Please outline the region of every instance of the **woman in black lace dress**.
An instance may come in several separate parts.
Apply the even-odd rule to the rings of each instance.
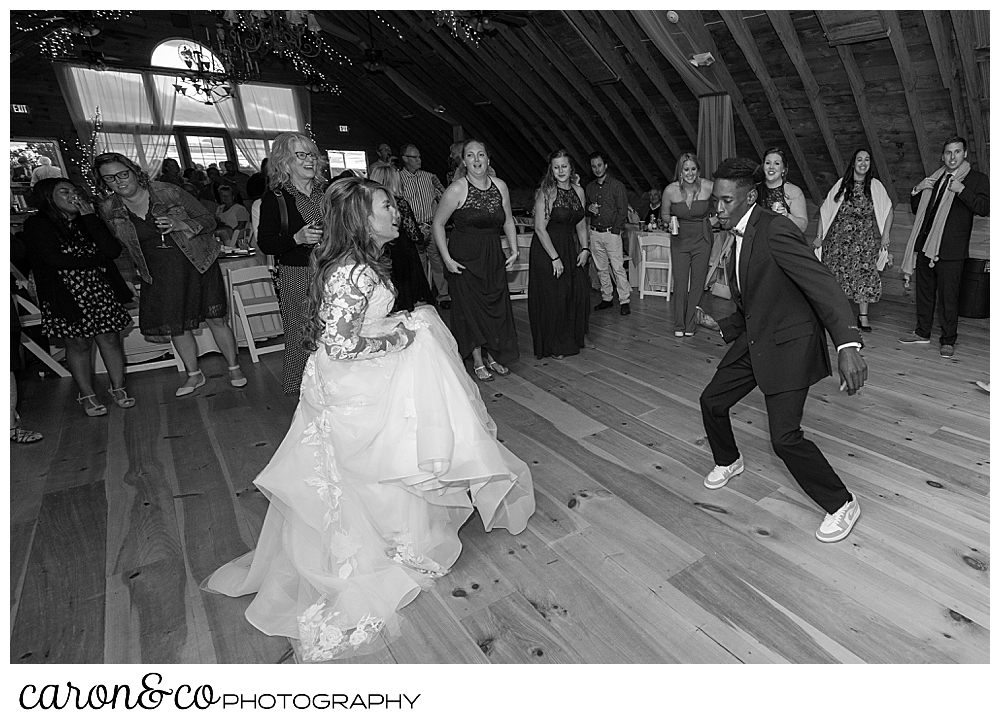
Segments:
[[[774,212],[785,216],[804,232],[808,224],[806,205],[804,194],[798,186],[786,181],[788,168],[783,150],[777,147],[768,149],[765,153],[760,167],[763,179],[758,188],[758,204]]]
[[[493,372],[502,376],[509,374],[508,365],[518,358],[519,354],[506,274],[517,259],[516,230],[511,211],[507,186],[503,181],[489,175],[489,157],[485,144],[476,140],[467,140],[463,148],[463,158],[466,174],[453,182],[445,191],[433,219],[433,235],[448,273],[448,282],[452,299],[451,328],[463,358],[472,355],[475,376],[482,381],[494,380]],[[445,225],[451,218],[455,228],[446,240]],[[507,239],[509,255],[505,256],[501,238],[501,230]]]
[[[560,359],[567,355],[576,355],[584,345],[589,326],[589,303],[590,285],[586,267],[590,259],[589,243],[584,208],[584,192],[580,186],[572,183],[573,168],[566,151],[561,149],[550,154],[546,173],[535,196],[534,231],[529,254],[529,282],[528,311],[535,357],[541,359],[548,356]]]

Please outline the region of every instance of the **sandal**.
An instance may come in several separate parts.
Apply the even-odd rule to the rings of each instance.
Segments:
[[[239,376],[234,378],[232,374],[230,374],[230,383],[233,387],[240,388],[245,386],[248,384],[248,380],[242,372],[239,364],[227,368],[230,373],[239,372]]]
[[[112,395],[113,401],[117,406],[124,409],[134,407],[136,400],[128,395],[124,386],[121,388],[117,388],[109,387],[108,391]]]
[[[474,367],[474,372],[477,379],[481,381],[492,381],[495,379],[493,375],[487,369],[486,365]]]
[[[10,440],[13,442],[21,444],[29,444],[37,442],[43,439],[43,435],[39,432],[23,429],[19,427],[11,428]]]
[[[87,396],[78,395],[77,401],[84,406],[84,411],[88,416],[93,417],[103,416],[107,414],[107,409],[104,405],[97,402],[95,393]]]
[[[206,380],[204,375],[200,370],[195,373],[189,374],[186,383],[177,389],[175,396],[180,397],[188,395],[192,393],[197,389],[206,384]]]
[[[510,375],[510,370],[506,367],[497,362],[491,358],[486,364],[487,367],[494,372],[503,377]]]

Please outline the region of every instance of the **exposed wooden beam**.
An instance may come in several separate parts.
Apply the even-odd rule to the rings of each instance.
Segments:
[[[773,27],[797,71],[805,89],[807,98],[824,140],[835,169],[839,172],[844,172],[844,163],[825,106],[821,99],[821,91],[809,66],[789,12],[785,11],[766,11]]]
[[[939,69],[943,86],[948,88],[957,134],[967,138],[965,111],[961,95],[961,87],[957,75],[956,68],[952,60],[950,19],[944,11],[936,10],[924,10],[923,14]],[[944,27],[947,19],[948,27]]]
[[[633,186],[637,185],[627,166],[615,147],[610,143],[594,122],[589,111],[583,108],[575,98],[565,77],[556,70],[550,69],[549,65],[530,41],[521,41],[522,33],[506,29],[501,26],[500,33],[515,51],[523,56],[538,75],[553,89],[572,116],[580,120],[590,132],[597,145],[605,149],[616,168],[621,170],[623,175]],[[649,183],[653,184],[654,180],[647,170],[646,164],[638,163],[639,159],[632,158],[632,162],[637,164]],[[582,157],[577,163],[585,163],[587,159]],[[591,150],[595,147],[590,145]]]
[[[676,140],[663,124],[659,114],[650,102],[640,85],[607,38],[591,26],[589,22],[580,11],[565,10],[562,11],[600,55],[603,60],[620,77],[622,82],[643,109],[672,156],[671,161],[675,162],[682,152]],[[669,177],[672,164],[661,158],[661,154],[653,152],[652,156],[663,173]],[[651,152],[656,146],[646,146]]]
[[[720,10],[721,15],[761,85],[791,153],[803,177],[809,193],[817,205],[821,204],[825,195],[820,190],[797,137],[784,109],[779,93],[760,54],[749,28],[740,11]]]
[[[613,106],[617,108],[638,138],[638,149],[649,150],[648,155],[656,159],[658,167],[665,178],[670,179],[673,175],[671,170],[666,166],[665,162],[655,150],[654,142],[648,137],[629,107],[627,103],[621,96],[613,84],[606,84],[599,87]],[[655,181],[650,181],[651,185],[660,185],[663,181],[663,177]]]
[[[643,164],[637,163],[632,152],[633,145],[626,140],[617,122],[598,95],[594,92],[589,82],[565,53],[545,32],[537,29],[530,24],[521,30],[553,65],[567,80],[573,89],[581,94],[583,98],[592,108],[620,145],[626,155],[631,157],[651,187],[655,182],[655,175],[651,175]],[[612,151],[604,149],[610,156]],[[626,168],[623,164],[619,170]]]
[[[865,93],[865,82],[849,45],[836,45],[836,48],[848,77],[853,95],[858,107],[859,117],[863,126],[871,153],[881,180],[894,206],[898,200],[891,173],[883,152],[881,144],[867,101]]]
[[[756,127],[755,123],[744,102],[742,93],[729,72],[716,44],[699,10],[679,12],[679,26],[688,38],[692,46],[704,52],[711,52],[718,62],[712,66],[719,81],[731,98],[733,106],[743,125],[758,157],[762,157],[767,147]]]
[[[697,144],[697,129],[692,123],[676,95],[671,89],[659,67],[643,43],[631,14],[627,11],[600,11],[601,15],[654,85],[667,102],[684,131],[691,147],[695,148]]]
[[[981,99],[980,83],[973,48],[976,39],[976,35],[971,14],[975,11],[961,10],[951,10],[950,14],[954,27],[965,82],[973,132],[973,139],[976,164],[982,169],[989,169],[989,130],[984,122]]]
[[[880,10],[879,14],[888,32],[888,37],[896,58],[904,91],[904,95],[908,110],[923,168],[925,174],[930,173],[939,165],[934,159],[928,141],[916,89],[916,76],[897,13],[893,10]]]

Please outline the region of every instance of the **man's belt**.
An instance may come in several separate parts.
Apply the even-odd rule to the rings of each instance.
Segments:
[[[607,227],[597,226],[595,225],[591,225],[591,229],[598,232],[605,233],[612,232],[614,228],[609,226]]]

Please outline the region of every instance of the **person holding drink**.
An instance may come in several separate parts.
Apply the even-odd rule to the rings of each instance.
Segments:
[[[218,261],[221,246],[212,234],[217,221],[195,198],[175,185],[151,180],[137,164],[119,153],[105,153],[94,158],[93,169],[99,190],[112,192],[100,205],[100,215],[133,259],[142,280],[139,325],[144,336],[159,341],[171,340],[187,371],[187,380],[175,393],[178,397],[188,395],[207,383],[199,368],[197,347],[193,331],[206,322],[227,363],[232,387],[244,387],[248,381],[240,369],[235,338],[227,320],[227,295]]]
[[[803,233],[808,225],[806,205],[804,194],[799,187],[786,181],[788,170],[784,152],[781,148],[775,147],[766,151],[760,168],[763,178],[758,187],[758,197],[757,204],[773,212],[786,217],[796,225]]]
[[[674,288],[671,300],[675,337],[690,337],[695,335],[696,327],[700,325],[712,330],[718,330],[718,323],[699,306],[706,284],[713,238],[709,217],[711,213],[712,182],[700,176],[700,161],[694,153],[685,153],[678,159],[674,179],[663,192],[665,202],[662,206],[663,224],[672,235],[671,244],[672,273]]]

